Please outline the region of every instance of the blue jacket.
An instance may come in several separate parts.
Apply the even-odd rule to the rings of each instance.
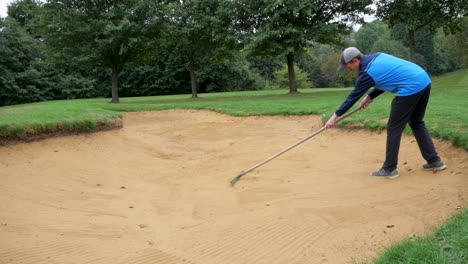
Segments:
[[[368,95],[373,99],[386,91],[394,93],[398,96],[408,96],[416,93],[426,88],[432,82],[427,73],[419,66],[411,62],[383,53],[375,53],[363,56],[360,62],[359,71],[354,90],[349,94],[347,98],[337,110],[336,115],[340,116],[348,111],[371,87],[375,87]]]

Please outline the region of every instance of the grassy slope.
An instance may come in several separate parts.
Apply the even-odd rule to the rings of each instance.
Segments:
[[[431,132],[432,136],[451,140],[454,145],[462,147],[468,151],[468,120],[467,116],[468,108],[468,69],[456,72],[448,74],[442,77],[435,79],[433,83],[433,90],[427,112],[426,121]]]

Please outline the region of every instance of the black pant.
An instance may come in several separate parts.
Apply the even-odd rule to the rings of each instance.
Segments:
[[[430,95],[431,85],[428,85],[425,89],[415,94],[408,96],[398,96],[393,99],[392,104],[391,111],[387,126],[387,134],[386,157],[383,168],[388,171],[392,171],[397,168],[398,156],[402,134],[407,123],[409,123],[417,142],[423,158],[429,163],[435,162],[440,159],[436,151],[432,140],[423,120]]]

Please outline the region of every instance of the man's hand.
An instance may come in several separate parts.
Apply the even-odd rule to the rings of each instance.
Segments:
[[[335,114],[333,114],[333,115],[327,122],[325,126],[327,129],[330,128],[334,127],[336,123],[336,119],[339,117]]]
[[[360,109],[364,109],[367,108],[372,101],[372,99],[367,95],[361,102],[359,107]]]

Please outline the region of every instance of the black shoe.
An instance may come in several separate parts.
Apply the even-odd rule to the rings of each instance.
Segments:
[[[433,171],[440,171],[446,169],[446,165],[440,160],[432,163],[429,163],[425,164],[422,166],[424,170]]]
[[[372,173],[372,176],[379,178],[387,179],[394,178],[398,177],[399,175],[397,169],[396,169],[392,171],[388,171],[382,168],[380,170]]]

